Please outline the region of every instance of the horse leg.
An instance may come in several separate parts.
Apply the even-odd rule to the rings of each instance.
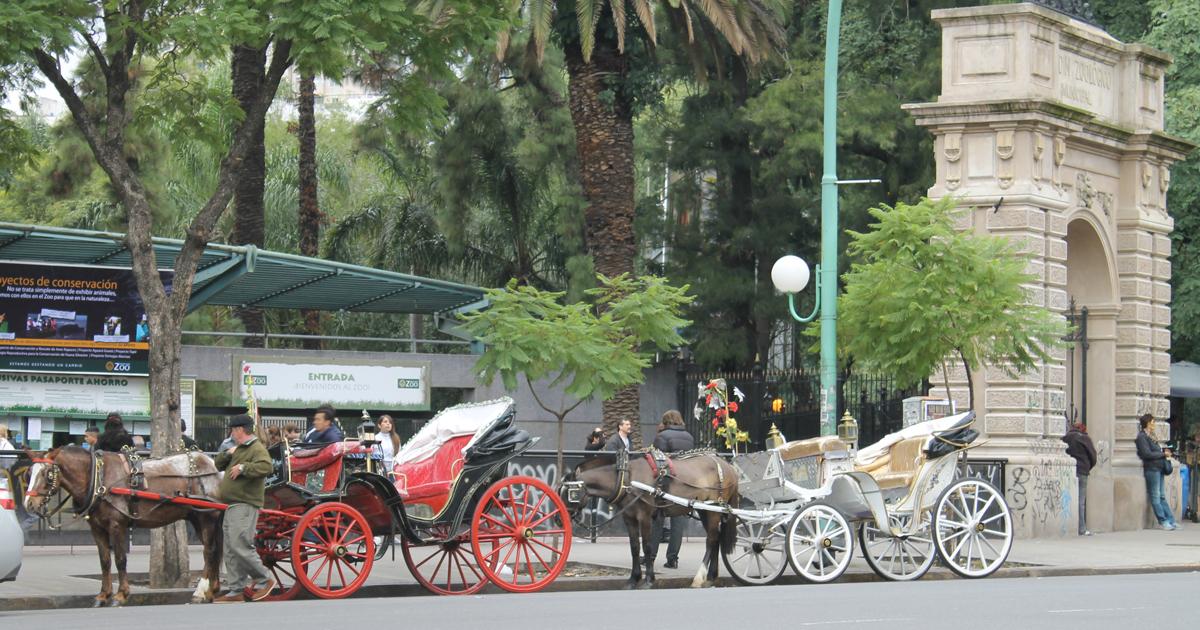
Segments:
[[[627,529],[632,561],[631,575],[624,588],[631,589],[640,581],[642,576],[640,558],[639,533],[640,529],[635,515],[631,514],[627,510],[623,517]]]
[[[122,606],[127,602],[130,592],[130,587],[127,572],[127,561],[129,525],[122,526],[118,523],[112,523],[109,527],[110,544],[112,548],[118,576],[118,589],[111,603],[114,608]]]
[[[698,569],[691,586],[695,589],[713,585],[716,575],[716,564],[719,560],[718,555],[720,515],[713,512],[704,512],[701,519],[706,532],[705,545],[705,553],[702,563]]]
[[[111,552],[108,533],[97,525],[95,520],[89,521],[92,535],[98,549],[101,572],[101,591],[94,599],[93,607],[101,607],[107,605],[112,595],[111,564]]]
[[[200,537],[203,547],[204,568],[203,573],[192,596],[192,603],[211,603],[219,586],[219,565],[221,557],[220,521],[211,514],[201,514],[194,512],[188,519]]]
[[[640,514],[639,521],[645,568],[645,580],[637,587],[645,589],[653,588],[655,581],[654,566],[660,535],[661,528],[656,526],[657,524],[653,517],[654,510],[639,510]]]

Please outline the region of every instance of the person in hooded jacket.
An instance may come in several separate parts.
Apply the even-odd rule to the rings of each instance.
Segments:
[[[1096,450],[1084,424],[1080,422],[1075,422],[1061,439],[1067,445],[1066,452],[1076,460],[1076,465],[1078,496],[1078,534],[1083,537],[1092,535],[1086,524],[1086,500],[1088,480],[1091,469],[1095,466],[1097,459]]]
[[[98,439],[94,449],[112,452],[121,452],[122,448],[126,446],[133,448],[133,442],[132,438],[123,425],[123,419],[121,415],[115,412],[108,415],[104,426],[104,430]]]

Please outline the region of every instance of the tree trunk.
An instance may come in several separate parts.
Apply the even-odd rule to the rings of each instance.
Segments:
[[[234,194],[234,228],[231,238],[233,245],[253,245],[262,249],[265,242],[264,184],[265,180],[265,142],[263,125],[258,125],[238,173]],[[233,95],[244,112],[249,111],[261,91],[264,79],[266,63],[266,47],[258,48],[250,46],[234,46],[232,50],[231,73]],[[235,308],[235,314],[242,322],[246,332],[256,336],[242,338],[243,347],[261,348],[265,346],[265,321],[263,309],[254,307]]]
[[[126,125],[130,118],[126,97],[132,85],[131,56],[137,45],[137,30],[131,25],[143,16],[135,13],[128,21],[112,19],[105,27],[126,29],[108,36],[125,38],[126,46],[115,50],[102,68],[107,102],[103,115],[90,113],[70,81],[64,77],[56,59],[43,50],[33,50],[35,63],[64,100],[73,119],[126,211],[127,229],[125,244],[131,253],[132,269],[150,326],[149,373],[153,456],[160,456],[180,449],[180,368],[181,328],[193,287],[197,266],[214,228],[233,196],[236,174],[257,130],[261,127],[282,75],[290,64],[290,40],[280,40],[275,45],[268,77],[244,121],[239,125],[218,171],[216,189],[194,217],[177,255],[169,294],[160,274],[152,240],[154,216],[144,184],[127,159],[125,148]],[[152,548],[151,585],[172,585],[188,578],[188,558],[172,534],[163,534],[161,547]]]
[[[299,245],[301,254],[312,257],[319,256],[319,235],[321,219],[318,195],[318,180],[316,150],[315,99],[315,76],[310,73],[301,73],[298,100],[298,132],[299,147],[298,170],[299,194]],[[305,333],[311,335],[321,335],[320,314],[318,310],[301,310],[304,320]],[[304,339],[303,347],[311,350],[321,350],[321,342],[317,339]]]
[[[625,58],[608,42],[597,42],[591,61],[585,63],[577,46],[568,46],[567,67],[569,78],[569,106],[575,131],[580,181],[588,206],[585,212],[585,247],[593,259],[595,271],[610,277],[634,271],[636,244],[634,229],[634,168],[632,111],[629,102],[619,87],[628,70]],[[613,433],[619,419],[628,418],[633,421],[633,439],[640,442],[639,399],[638,385],[633,385],[619,391],[603,404],[603,425],[607,434]]]

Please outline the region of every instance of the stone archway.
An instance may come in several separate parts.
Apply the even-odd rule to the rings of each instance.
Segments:
[[[1116,334],[1118,316],[1120,311],[1115,263],[1110,254],[1114,248],[1102,238],[1103,223],[1089,212],[1078,212],[1069,219],[1066,238],[1067,294],[1072,301],[1079,321],[1086,312],[1086,329],[1067,353],[1068,384],[1066,394],[1068,413],[1077,412],[1080,420],[1085,421],[1098,453],[1098,463],[1092,473],[1087,496],[1089,529],[1100,532],[1113,530],[1113,478],[1112,455],[1116,432],[1114,407]]]

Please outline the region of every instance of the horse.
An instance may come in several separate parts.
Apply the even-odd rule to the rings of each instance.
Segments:
[[[587,502],[583,495],[603,498],[622,515],[627,528],[632,560],[631,575],[624,588],[653,588],[655,581],[654,566],[659,536],[653,525],[656,511],[663,510],[665,517],[692,513],[691,508],[673,503],[660,496],[662,492],[688,500],[713,502],[735,508],[739,502],[737,470],[709,448],[674,454],[668,457],[655,449],[643,451],[593,455],[580,464],[563,479],[559,492],[574,518]],[[702,521],[706,534],[705,556],[691,584],[695,588],[714,585],[718,574],[718,556],[722,549],[728,554],[736,540],[736,518],[732,513],[697,510],[692,516]],[[643,491],[630,486],[632,480],[657,488],[660,492]],[[645,580],[638,555],[645,558]]]
[[[87,450],[73,445],[50,450],[42,457],[34,457],[25,503],[27,512],[46,518],[65,507],[66,499],[54,510],[48,510],[49,499],[61,489],[70,495],[77,518],[86,518],[98,549],[102,576],[102,588],[94,600],[93,607],[125,605],[130,590],[126,569],[127,541],[130,527],[153,528],[184,520],[192,524],[203,545],[204,571],[192,597],[194,603],[211,602],[219,586],[219,569],[222,556],[222,510],[199,508],[177,503],[136,498],[111,492],[111,488],[130,488],[133,471],[126,456],[118,453]],[[219,480],[218,472],[211,458],[197,450],[160,459],[143,459],[137,475],[145,478],[144,487],[134,488],[167,496],[216,497]],[[118,591],[113,595],[110,563],[114,557],[118,574]]]

